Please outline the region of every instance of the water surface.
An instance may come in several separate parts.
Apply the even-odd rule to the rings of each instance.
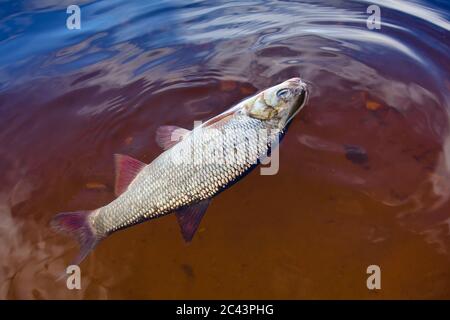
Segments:
[[[77,1],[82,13],[81,30],[66,29],[67,7],[72,1],[22,1],[0,1],[0,257],[0,298],[18,299],[71,298],[137,298],[141,299],[174,298],[450,298],[450,123],[449,4],[445,1],[111,1]],[[82,265],[82,291],[69,291],[57,278],[78,251],[74,242],[53,232],[47,224],[56,212],[98,208],[114,199],[113,153],[123,153],[149,163],[161,152],[153,138],[159,125],[170,124],[190,128],[195,120],[206,120],[256,92],[298,74],[311,85],[311,97],[306,108],[296,117],[280,147],[280,170],[276,176],[261,176],[257,170],[213,201],[192,244],[184,244],[173,214],[117,233],[101,243]],[[366,286],[366,268],[375,263],[382,269],[382,291],[369,291]],[[368,30],[366,9],[371,3],[381,6],[382,30]]]

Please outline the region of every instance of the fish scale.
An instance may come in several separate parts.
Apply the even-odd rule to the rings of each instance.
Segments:
[[[253,167],[262,156],[266,155],[272,139],[278,135],[279,131],[274,128],[272,123],[237,114],[227,121],[211,128],[200,126],[194,129],[187,137],[170,149],[161,154],[157,159],[143,169],[124,193],[118,198],[106,206],[99,209],[91,219],[96,231],[99,235],[106,235],[115,231],[143,221],[161,216],[181,208],[215,196],[229,184],[237,180]],[[189,158],[184,151],[185,159],[179,156],[181,150],[203,150],[207,149],[222,150],[224,159],[231,159],[236,153],[236,148],[243,145],[251,149],[244,154],[237,152],[238,157],[237,161],[215,163],[214,159],[204,159],[198,163],[197,158]],[[258,132],[271,132],[271,137],[264,139],[258,139]],[[217,134],[207,133],[211,130],[216,130]]]

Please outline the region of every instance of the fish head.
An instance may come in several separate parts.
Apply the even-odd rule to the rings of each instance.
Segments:
[[[282,129],[292,120],[305,105],[308,97],[307,85],[300,78],[296,77],[285,81],[279,84],[269,88],[255,95],[244,103],[244,109],[246,114],[250,117],[269,122],[273,126]]]

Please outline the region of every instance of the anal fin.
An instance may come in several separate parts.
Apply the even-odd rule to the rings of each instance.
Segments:
[[[181,231],[183,237],[186,242],[190,242],[198,228],[203,217],[208,207],[211,200],[207,199],[201,201],[198,203],[182,209],[177,211],[176,215]]]

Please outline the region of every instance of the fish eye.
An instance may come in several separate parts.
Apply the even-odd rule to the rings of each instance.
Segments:
[[[276,97],[283,98],[287,98],[289,96],[290,92],[290,90],[286,88],[284,88],[279,90],[278,90],[276,94],[278,96]]]

